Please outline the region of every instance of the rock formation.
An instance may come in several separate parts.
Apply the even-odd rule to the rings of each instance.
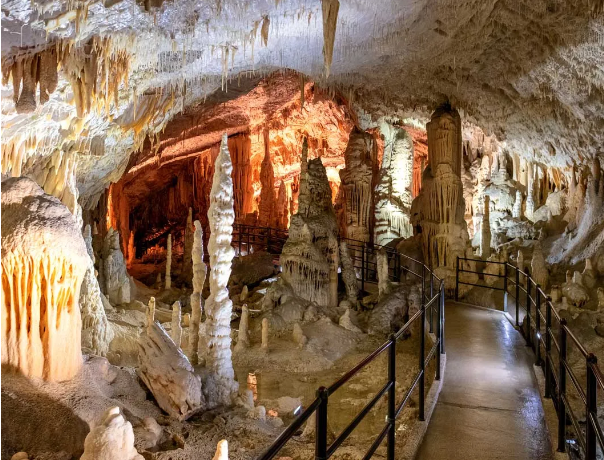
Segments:
[[[242,306],[242,311],[239,325],[239,329],[236,347],[234,348],[237,350],[241,350],[249,347],[249,331],[248,333],[249,325],[249,310],[246,304]]]
[[[182,333],[181,320],[182,322],[181,309],[181,305],[179,301],[176,301],[172,306],[172,318],[170,335],[176,346],[179,348],[181,347]]]
[[[263,318],[261,325],[261,348],[264,350],[268,350],[269,344],[269,322],[268,318]]]
[[[356,307],[358,303],[358,294],[359,290],[358,285],[357,278],[354,267],[347,245],[346,241],[340,241],[340,255],[342,278],[346,287],[347,299],[353,307]]]
[[[545,260],[543,253],[541,244],[538,242],[533,249],[533,253],[531,263],[531,276],[538,285],[545,291],[547,289],[549,281],[549,272]]]
[[[72,214],[59,200],[46,194],[35,182],[26,178],[11,178],[2,182],[2,353],[2,364],[29,377],[35,377],[50,380],[66,380],[72,378],[79,370],[82,364],[81,349],[81,318],[78,304],[81,283],[90,264],[90,259],[81,233]]]
[[[281,229],[287,229],[289,226],[289,206],[287,189],[286,188],[285,183],[282,179],[278,191],[275,213],[276,211],[275,223],[275,227]]]
[[[210,238],[208,244],[208,249],[210,256],[210,295],[206,303],[206,330],[208,342],[208,364],[216,384],[216,394],[212,396],[211,405],[230,405],[233,395],[237,393],[238,385],[234,378],[234,373],[231,356],[230,324],[231,320],[232,306],[227,286],[231,271],[231,263],[235,253],[231,245],[233,220],[234,222],[232,168],[230,156],[227,146],[227,135],[224,133],[219,155],[216,160],[208,214],[210,226]]]
[[[320,158],[307,161],[308,148],[306,139],[303,143],[300,188],[298,203],[298,211],[291,219],[288,239],[283,248],[280,261],[283,268],[283,279],[290,284],[295,294],[309,301],[313,301],[323,306],[337,306],[338,243],[337,238],[338,230],[336,218],[331,199],[332,194],[326,172]]]
[[[228,451],[228,444],[227,440],[222,440],[218,442],[216,451],[214,456],[212,460],[229,460]]]
[[[377,267],[378,289],[378,297],[380,300],[391,292],[391,284],[389,276],[389,263],[388,254],[384,248],[381,248],[377,253]]]
[[[269,134],[268,130],[265,130],[264,135],[264,146],[265,150],[260,172],[261,191],[258,218],[258,222],[260,226],[273,226],[276,211],[275,206],[276,201],[274,187],[274,174],[269,147]]]
[[[105,292],[112,305],[128,304],[131,300],[130,291],[130,281],[126,266],[125,260],[120,245],[120,237],[118,232],[110,227],[103,243],[103,270],[105,286]]]
[[[144,460],[144,457],[138,453],[134,446],[135,437],[131,423],[126,420],[122,414],[120,408],[116,406],[107,410],[103,416],[101,423],[94,427],[87,435],[84,444],[84,453],[81,457],[81,460]]]
[[[205,404],[200,377],[194,373],[194,369],[188,360],[159,323],[154,322],[147,327],[145,333],[140,337],[138,345],[139,351],[139,366],[137,373],[156,399],[159,406],[171,416],[181,420],[185,420],[205,407]]]
[[[192,252],[194,240],[193,214],[191,206],[189,209],[184,233],[183,256],[182,267],[180,276],[182,281],[189,285],[189,281],[192,277],[192,258],[189,256]]]
[[[94,251],[92,245],[91,225],[85,225],[83,236],[90,260],[81,285],[79,302],[82,319],[82,347],[87,349],[100,356],[105,356],[108,350],[109,344],[112,338],[112,331],[108,323],[103,300],[107,302],[100,290],[99,284],[95,274],[94,264],[95,260]]]
[[[379,245],[385,245],[393,239],[412,236],[413,232],[410,220],[410,213],[412,201],[413,177],[413,142],[408,133],[403,129],[395,127],[383,122],[380,128],[384,141],[384,153],[378,182],[375,188],[375,217],[374,242]]]
[[[350,134],[349,142],[344,153],[345,168],[340,171],[341,184],[340,189],[343,201],[344,223],[342,229],[345,237],[355,240],[366,242],[370,242],[373,223],[373,194],[374,172],[376,168],[372,157],[373,147],[373,137],[368,133],[355,129]]]
[[[193,237],[193,245],[191,255],[192,261],[193,281],[192,279],[193,291],[190,298],[191,308],[192,309],[189,334],[189,356],[192,364],[196,365],[198,362],[198,352],[200,327],[203,303],[202,292],[207,272],[207,268],[203,260],[203,236],[200,222],[197,219],[194,224],[195,229]]]
[[[489,199],[488,195],[485,195],[483,205],[482,220],[480,228],[481,232],[480,237],[480,246],[479,244],[480,255],[484,260],[488,259],[491,254],[491,242],[490,215],[490,206]]]
[[[427,125],[429,153],[429,165],[424,172],[421,194],[412,202],[412,221],[421,233],[422,248],[425,259],[435,268],[437,275],[441,277],[448,276],[447,287],[454,284],[456,256],[463,257],[469,239],[464,218],[465,207],[461,179],[461,120],[457,111],[445,107],[439,109],[432,115],[431,120]]]
[[[512,216],[515,218],[520,219],[522,218],[522,194],[520,190],[517,190],[516,193],[515,202],[513,208]]]

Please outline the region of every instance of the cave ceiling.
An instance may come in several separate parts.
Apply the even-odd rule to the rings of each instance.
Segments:
[[[464,119],[495,135],[510,150],[548,165],[566,166],[604,155],[604,4],[603,0],[456,0],[340,1],[331,66],[327,77],[324,55],[324,24],[322,7],[335,1],[301,0],[212,0],[136,1],[132,0],[70,1],[9,0],[2,3],[2,57],[4,77],[13,62],[50,47],[60,48],[58,82],[47,103],[38,102],[34,111],[16,111],[11,78],[4,78],[2,89],[2,140],[3,172],[31,172],[44,167],[43,159],[59,153],[78,155],[78,187],[83,205],[90,204],[109,183],[117,180],[134,164],[131,153],[145,150],[145,143],[160,143],[168,122],[176,117],[191,117],[250,92],[261,79],[279,69],[293,69],[326,91],[343,96],[358,115],[360,124],[366,128],[383,116],[392,118],[427,117],[439,104],[448,103],[461,110]],[[92,94],[90,107],[78,108],[73,82],[65,76],[94,53],[98,54],[98,67],[105,77],[95,89],[80,83]],[[243,112],[240,119],[227,120],[233,133],[250,123]],[[211,120],[220,123],[218,114]]]

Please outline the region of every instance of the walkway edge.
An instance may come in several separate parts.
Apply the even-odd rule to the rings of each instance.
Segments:
[[[425,400],[425,421],[422,422],[417,420],[411,427],[409,437],[406,443],[397,450],[396,460],[414,460],[423,440],[443,386],[447,358],[447,354],[441,354],[441,379],[438,381],[434,380]],[[435,341],[435,335],[430,334]]]
[[[545,377],[541,367],[533,364],[532,369],[537,381],[541,401],[544,413],[545,423],[549,436],[553,454],[554,460],[568,460],[570,456],[566,453],[561,453],[556,450],[557,442],[557,434],[558,420],[556,410],[551,399],[547,399],[544,397],[545,391]]]

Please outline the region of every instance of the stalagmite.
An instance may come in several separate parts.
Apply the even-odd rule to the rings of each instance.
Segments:
[[[247,305],[243,305],[239,327],[238,338],[235,348],[238,351],[249,347],[249,335],[248,331],[249,325],[249,310]]]
[[[112,338],[112,332],[108,323],[103,303],[102,295],[95,273],[94,264],[95,258],[92,243],[91,229],[90,225],[86,225],[83,236],[89,258],[89,262],[81,285],[79,301],[82,318],[82,346],[90,349],[93,353],[101,356],[105,356],[108,350],[109,344]]]
[[[105,291],[109,300],[113,305],[126,304],[130,302],[130,280],[128,274],[124,257],[121,250],[119,233],[112,228],[110,228],[103,242],[103,270],[105,285]]]
[[[205,408],[205,404],[200,377],[194,373],[193,367],[159,323],[153,322],[140,338],[138,343],[139,353],[139,366],[137,370],[137,374],[153,394],[159,406],[171,416],[181,420],[185,420]]]
[[[379,299],[381,299],[385,296],[390,293],[391,289],[391,285],[389,277],[389,265],[388,254],[384,248],[381,248],[377,253],[377,267],[378,287],[378,291]]]
[[[366,242],[371,241],[373,205],[373,197],[372,192],[374,180],[374,167],[372,155],[373,147],[373,138],[370,134],[357,129],[351,132],[348,144],[344,153],[345,168],[340,171],[341,184],[340,189],[343,200],[344,224],[342,229],[346,237],[355,240]]]
[[[227,440],[222,440],[218,442],[216,451],[214,456],[212,460],[229,460],[228,453],[228,444]]]
[[[345,241],[340,241],[340,259],[342,267],[342,277],[346,288],[347,298],[351,305],[356,308],[358,301],[358,293],[359,289],[353,263]]]
[[[202,313],[202,292],[207,272],[207,268],[203,260],[203,236],[200,222],[197,219],[194,223],[195,229],[193,237],[193,245],[191,254],[192,262],[193,278],[192,282],[193,286],[193,292],[190,297],[191,309],[192,309],[189,336],[189,356],[192,364],[196,365],[198,362],[199,332]]]
[[[531,276],[537,284],[539,284],[544,291],[548,287],[549,277],[549,273],[546,264],[544,256],[542,250],[541,243],[538,242],[534,247],[533,252],[531,263]]]
[[[489,199],[488,195],[484,195],[484,200],[482,218],[481,227],[480,250],[480,255],[482,259],[486,260],[490,257],[491,253],[491,242],[490,215],[490,206]]]
[[[457,111],[445,107],[439,109],[432,115],[431,120],[427,125],[429,153],[429,165],[425,170],[421,193],[413,202],[411,214],[414,226],[421,229],[422,250],[425,258],[434,267],[439,278],[448,277],[447,286],[454,286],[456,256],[463,257],[469,238],[464,218],[465,208],[461,178],[461,119]]]
[[[524,255],[522,251],[523,250],[518,250],[517,259],[517,266],[520,270],[524,271],[525,268]]]
[[[289,216],[288,195],[284,180],[282,180],[279,187],[277,197],[276,206],[275,227],[281,229],[287,229],[289,225]]]
[[[325,77],[329,78],[333,54],[334,46],[337,22],[339,7],[339,0],[322,0],[323,37],[324,37],[323,53],[324,59]]]
[[[254,197],[253,178],[253,171],[251,161],[251,148],[252,144],[249,132],[229,137],[228,140],[228,148],[231,156],[233,168],[234,209],[236,221],[243,221],[248,213],[253,213],[253,201]]]
[[[150,297],[147,308],[146,315],[146,327],[148,328],[154,323],[155,319],[155,313],[156,301],[154,297]]]
[[[263,318],[262,322],[261,335],[261,348],[264,350],[268,350],[269,344],[269,323],[268,318]]]
[[[84,453],[79,460],[144,460],[144,457],[138,453],[134,445],[135,437],[131,423],[126,420],[118,406],[114,406],[107,410],[103,415],[101,423],[95,426],[88,434],[84,442]]]
[[[234,373],[231,356],[230,320],[231,322],[232,305],[227,288],[234,251],[231,245],[233,220],[234,222],[232,167],[229,152],[227,146],[227,137],[226,132],[223,136],[219,155],[216,160],[208,214],[210,226],[210,236],[208,244],[208,250],[210,254],[210,295],[206,303],[206,330],[208,337],[208,364],[215,380],[217,393],[211,403],[218,405],[231,405],[232,397],[237,394],[238,385],[234,378]]]
[[[375,188],[375,218],[374,243],[381,245],[385,245],[393,239],[412,236],[413,231],[410,219],[410,213],[412,201],[413,177],[413,143],[411,138],[405,130],[383,122],[379,128],[384,139],[384,153],[378,182]]]
[[[171,331],[170,335],[174,342],[179,349],[181,347],[182,331],[181,322],[182,318],[181,313],[181,305],[179,301],[175,301],[172,307],[172,314]]]
[[[332,194],[325,168],[319,158],[307,161],[308,147],[306,139],[303,144],[300,189],[298,201],[298,211],[291,219],[288,239],[283,248],[280,260],[283,268],[283,278],[292,288],[295,294],[309,301],[313,301],[323,306],[336,307],[338,302],[337,289],[337,274],[339,265],[337,236],[338,232],[337,222],[331,199]]]
[[[168,234],[167,241],[166,255],[165,282],[165,289],[167,290],[171,289],[171,275],[172,253],[172,241],[171,234]]]
[[[535,202],[534,195],[535,191],[534,176],[535,174],[533,165],[529,163],[528,168],[527,194],[525,212],[527,219],[533,221],[533,216],[535,209]]]
[[[260,174],[261,190],[259,207],[258,220],[260,226],[271,226],[274,224],[275,208],[274,171],[270,155],[269,144],[269,134],[268,130],[264,130],[264,147],[265,151],[263,161],[262,161]]]
[[[181,274],[181,280],[185,281],[187,285],[192,276],[192,258],[188,256],[192,253],[194,235],[193,218],[193,212],[191,207],[189,207],[185,230],[184,234],[183,257],[182,267]]]
[[[512,216],[515,218],[520,219],[522,218],[522,194],[520,190],[517,190],[516,193],[515,202],[513,208]]]
[[[78,304],[81,283],[90,262],[85,243],[73,215],[59,200],[46,194],[35,182],[26,178],[10,178],[2,182],[2,262],[2,364],[26,376],[56,381],[73,378],[82,365],[81,348],[81,318]]]

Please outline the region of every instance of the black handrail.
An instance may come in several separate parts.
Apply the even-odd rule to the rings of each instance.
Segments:
[[[589,352],[569,328],[565,319],[560,316],[553,306],[551,298],[546,295],[540,285],[532,278],[528,269],[524,271],[509,262],[486,261],[479,259],[457,258],[455,300],[459,299],[459,285],[470,285],[488,289],[504,290],[507,300],[509,281],[514,285],[516,312],[516,327],[525,335],[527,346],[532,346],[536,356],[536,364],[542,367],[545,377],[545,398],[552,398],[557,411],[558,421],[558,436],[557,451],[565,452],[568,438],[566,431],[568,420],[575,430],[575,436],[579,446],[583,449],[585,460],[596,460],[597,444],[604,452],[604,434],[597,417],[597,390],[604,390],[604,377],[598,365],[596,356]],[[505,275],[499,275],[504,281],[504,288],[463,282],[459,280],[459,273],[469,272],[459,267],[462,260],[490,264],[505,264]],[[585,361],[586,378],[585,390],[568,361],[569,340],[580,353]],[[568,376],[585,408],[586,415],[584,431],[581,422],[570,405],[567,395],[567,378]],[[525,317],[527,326],[525,331],[519,326],[520,292],[524,293],[526,298]],[[514,270],[514,280],[508,279],[508,269]],[[552,352],[552,343],[558,354],[558,360],[554,359]],[[520,275],[525,277],[525,285],[521,286]],[[553,321],[558,323],[557,332],[552,325]]]
[[[315,413],[315,460],[327,460],[346,440],[358,425],[384,395],[388,393],[388,414],[385,425],[363,458],[370,459],[383,440],[387,435],[387,460],[395,460],[395,420],[406,406],[413,391],[417,388],[419,395],[419,420],[424,421],[425,389],[425,369],[431,359],[435,357],[435,380],[441,380],[440,370],[441,356],[444,352],[444,308],[445,294],[444,281],[434,274],[432,270],[417,260],[397,252],[394,248],[372,245],[360,241],[343,238],[340,241],[346,241],[350,252],[354,251],[353,262],[358,262],[357,249],[361,252],[359,269],[363,287],[365,282],[375,282],[375,278],[367,276],[372,273],[369,257],[376,254],[378,250],[385,250],[389,258],[389,277],[399,280],[404,270],[422,280],[421,307],[396,333],[390,335],[388,340],[328,387],[321,387],[317,390],[316,397],[309,405],[279,436],[257,460],[272,460],[285,445],[302,427],[311,416]],[[329,446],[327,439],[327,410],[329,397],[372,361],[388,350],[388,381],[361,410]],[[397,405],[395,400],[396,372],[396,344],[410,327],[418,321],[420,334],[418,360],[418,371],[401,402]],[[265,227],[257,227],[235,223],[233,243],[239,250],[241,256],[243,248],[249,253],[254,248],[274,253],[280,253],[287,238],[287,231]],[[430,315],[430,332],[433,328],[433,318],[436,317],[436,341],[426,356],[425,349],[425,338],[426,320],[428,311]],[[402,264],[402,259],[421,265],[421,275]],[[429,276],[430,296],[427,296],[426,276]],[[438,291],[434,293],[434,281],[438,284]]]

